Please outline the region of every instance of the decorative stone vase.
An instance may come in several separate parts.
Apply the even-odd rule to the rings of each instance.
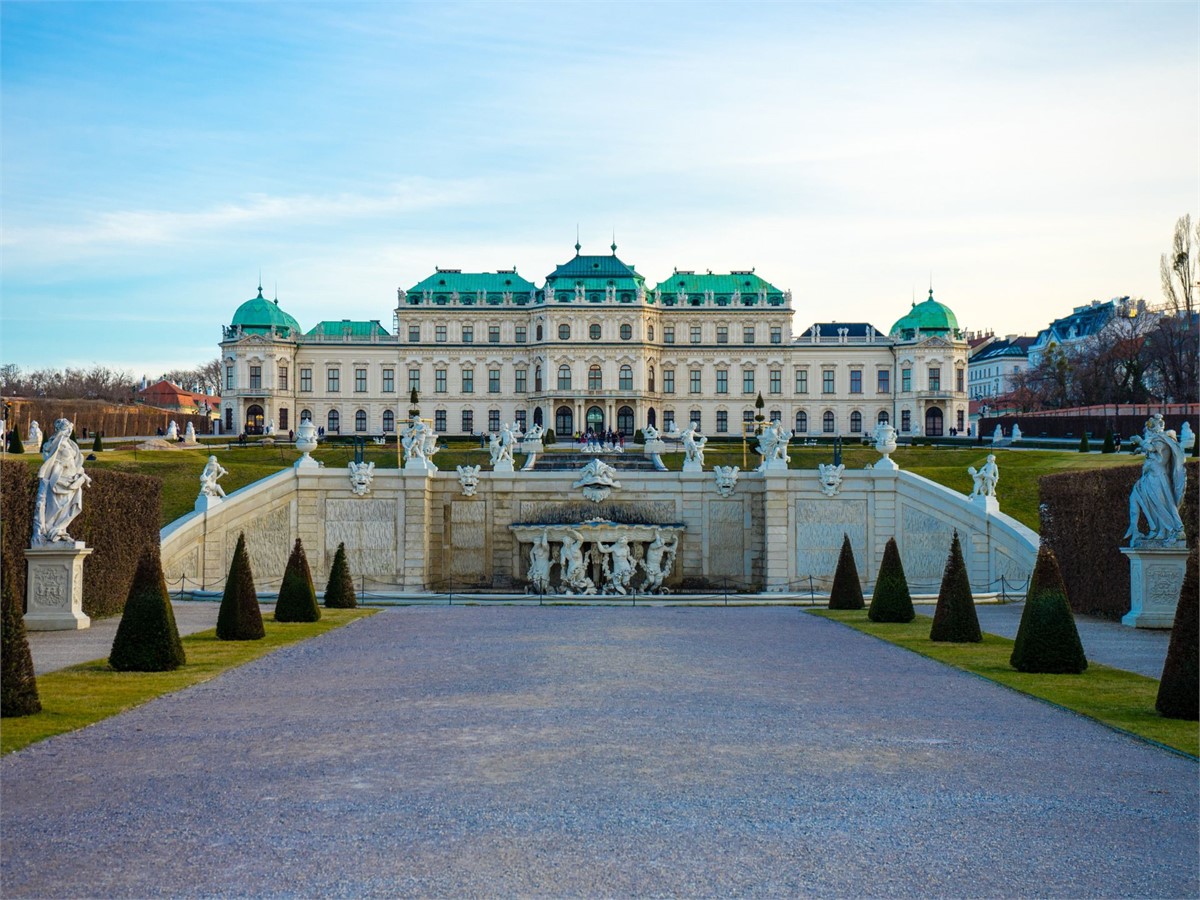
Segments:
[[[304,455],[294,463],[296,468],[315,468],[319,466],[318,462],[312,458],[310,454],[318,445],[316,427],[311,420],[306,418],[300,424],[297,431],[295,445]]]

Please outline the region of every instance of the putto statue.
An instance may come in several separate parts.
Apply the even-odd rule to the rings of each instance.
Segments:
[[[515,442],[514,430],[508,425],[503,425],[498,433],[492,432],[489,438],[489,445],[490,459],[493,469],[506,468],[511,472]]]
[[[1134,436],[1132,440],[1138,452],[1146,454],[1142,472],[1131,493],[1129,502],[1130,524],[1125,536],[1131,539],[1131,547],[1149,542],[1172,544],[1184,540],[1184,529],[1179,510],[1183,498],[1186,478],[1183,450],[1173,433],[1165,429],[1163,416],[1157,413],[1147,421],[1143,436]],[[1145,517],[1149,530],[1143,534],[1139,529],[1139,514]]]
[[[672,534],[669,539],[664,540],[661,530],[656,528],[653,541],[647,546],[642,566],[646,575],[642,590],[647,593],[666,592],[663,583],[672,571],[678,544],[678,535]]]
[[[540,425],[535,423],[528,429],[523,438],[523,443],[532,443],[541,442],[544,436],[544,428]]]
[[[697,471],[702,470],[704,461],[704,448],[708,439],[699,433],[699,424],[692,421],[680,436],[685,452],[685,460],[684,464],[685,470]]]
[[[66,529],[82,510],[82,489],[92,481],[83,468],[83,456],[79,448],[70,438],[73,427],[71,422],[65,419],[55,421],[55,431],[43,451],[43,463],[39,470],[39,485],[36,502],[32,547],[42,546],[74,541]]]
[[[222,487],[218,484],[218,479],[229,473],[220,464],[215,455],[211,455],[200,476],[200,497],[224,498],[226,494]]]
[[[532,590],[537,593],[547,593],[550,588],[550,580],[551,560],[549,543],[546,531],[544,528],[539,536],[534,540],[530,552],[528,576]]]
[[[828,497],[832,497],[840,492],[845,468],[844,464],[818,464],[819,479],[822,493]]]
[[[436,451],[436,435],[426,423],[417,415],[413,415],[401,434],[401,445],[405,452],[406,468],[436,470],[430,458]]]
[[[457,465],[456,469],[459,479],[463,495],[469,497],[474,496],[476,492],[479,480],[479,474],[482,467],[478,465],[472,466]]]
[[[370,490],[375,464],[374,462],[357,462],[351,461],[348,466],[351,492],[357,496],[365,496]]]
[[[716,477],[716,483],[718,494],[723,497],[730,497],[734,490],[738,479],[740,467],[736,466],[715,466],[713,471]]]
[[[44,439],[43,433],[37,420],[33,420],[29,427],[27,443],[30,445],[30,449],[36,452],[41,450]]]
[[[978,471],[973,467],[968,467],[968,474],[973,478],[973,489],[970,497],[996,497],[996,486],[999,478],[998,467],[995,461],[995,454],[989,454],[984,465]]]
[[[781,468],[786,469],[790,458],[787,453],[787,445],[794,433],[787,429],[777,420],[773,420],[763,431],[757,440],[758,449],[762,457],[762,461],[757,471],[765,471],[769,468]]]

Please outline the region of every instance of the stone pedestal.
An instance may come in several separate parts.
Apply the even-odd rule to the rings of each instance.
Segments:
[[[765,460],[760,466],[758,471],[763,472],[786,472],[788,469],[788,462],[782,459],[776,458]]]
[[[194,506],[195,511],[200,512],[206,512],[223,502],[223,497],[204,494],[197,496]]]
[[[688,473],[703,473],[703,465],[697,460],[685,460],[682,467],[682,471]]]
[[[1168,546],[1141,546],[1119,549],[1130,561],[1131,610],[1121,620],[1124,625],[1141,628],[1172,628],[1184,577],[1188,550],[1182,542]]]
[[[295,461],[293,465],[295,469],[320,469],[320,463],[311,456],[309,452],[305,452],[302,456]]]
[[[539,454],[544,452],[544,446],[542,441],[538,440],[527,440],[522,442],[521,447],[521,451],[526,454]]]
[[[94,551],[80,542],[63,542],[30,548],[25,551],[27,562],[27,611],[23,619],[26,629],[31,631],[54,630],[80,630],[90,627],[90,618],[82,612],[83,560]]]
[[[431,475],[438,471],[437,467],[427,459],[423,459],[416,457],[410,457],[405,463],[403,471],[408,472],[416,472]]]
[[[898,471],[900,466],[886,454],[876,461],[872,467],[874,469],[880,471],[890,470],[891,471]]]
[[[513,462],[509,459],[502,459],[495,464],[493,468],[493,472],[498,473],[513,473],[514,469]]]
[[[994,496],[978,495],[972,495],[969,500],[985,514],[994,514],[999,513],[1000,509],[998,498]]]

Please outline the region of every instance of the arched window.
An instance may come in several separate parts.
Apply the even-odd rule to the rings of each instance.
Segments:
[[[834,433],[835,429],[835,417],[833,411],[826,411],[823,415],[823,433]]]
[[[302,422],[306,420],[312,421],[312,414],[311,410],[307,409],[303,409],[300,414],[300,421]]]
[[[797,434],[808,432],[808,417],[806,411],[797,411],[795,419],[795,430]]]
[[[262,434],[264,429],[264,413],[263,408],[259,405],[255,404],[247,408],[246,415],[245,430],[247,434]]]
[[[534,388],[535,392],[539,393],[543,391],[542,382],[542,370],[540,365],[536,365],[535,369]]]
[[[629,438],[634,432],[634,414],[632,408],[628,406],[623,406],[618,409],[617,416],[617,431]]]
[[[651,406],[647,411],[647,424],[651,426],[657,426],[657,417],[656,410]]]
[[[601,367],[598,365],[593,365],[589,368],[588,375],[588,389],[591,391],[599,391],[603,389],[603,383]]]
[[[589,337],[593,340],[599,340],[601,336],[601,326],[597,323],[592,323],[589,327]]]
[[[543,341],[543,327],[541,324],[537,324],[535,331],[535,340],[539,342]]]
[[[543,420],[543,413],[541,407],[536,407],[533,412],[533,420],[535,425],[542,426],[544,425]]]
[[[327,431],[335,433],[340,430],[340,415],[337,409],[329,411],[327,418]]]
[[[573,414],[570,406],[561,406],[556,410],[555,417],[555,431],[556,435],[570,436],[574,434],[573,421]]]
[[[633,383],[632,368],[627,365],[623,365],[619,371],[619,390],[633,390]]]
[[[648,341],[655,341],[655,330],[653,325],[648,325]]]
[[[853,434],[862,433],[862,414],[858,411],[851,412],[850,421],[850,432]]]
[[[768,422],[782,422],[782,412],[778,409],[771,409],[768,415]]]
[[[877,424],[886,425],[890,423],[890,418],[889,413],[885,410],[881,410],[877,416]]]
[[[622,340],[630,340],[632,337],[632,328],[630,324],[627,323],[620,326],[620,336]]]
[[[655,370],[653,366],[650,366],[648,370],[648,388],[649,392],[655,392]]]
[[[572,386],[572,379],[570,367],[564,364],[558,369],[558,383],[557,385],[559,390],[570,390]]]
[[[926,411],[925,424],[925,435],[934,437],[943,435],[944,419],[942,410],[938,407],[931,407]]]
[[[566,323],[563,323],[558,326],[558,336],[560,340],[569,340],[571,335],[571,330],[570,325]]]
[[[355,432],[365,432],[367,429],[367,414],[365,410],[360,409],[355,412]]]
[[[697,409],[693,409],[689,415],[689,422],[695,424],[699,430],[703,431],[701,410]]]
[[[395,431],[395,416],[394,412],[390,410],[386,410],[383,414],[382,423],[383,432],[386,434],[391,433]]]

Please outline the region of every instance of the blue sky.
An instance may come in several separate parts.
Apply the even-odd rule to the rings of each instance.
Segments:
[[[222,326],[262,280],[306,329],[322,318],[391,319],[396,287],[413,285],[439,266],[483,271],[513,266],[536,283],[572,254],[577,224],[585,252],[606,252],[615,228],[618,254],[654,283],[679,269],[750,268],[794,294],[799,329],[816,320],[867,321],[886,329],[930,283],[967,328],[1031,333],[1076,305],[1125,293],[1160,300],[1158,264],[1179,215],[1200,212],[1196,110],[1200,105],[1200,6],[1195,3],[932,4],[714,3],[5,3],[0,8],[0,199],[3,208],[0,359],[26,368],[102,363],[148,375],[214,358]]]

